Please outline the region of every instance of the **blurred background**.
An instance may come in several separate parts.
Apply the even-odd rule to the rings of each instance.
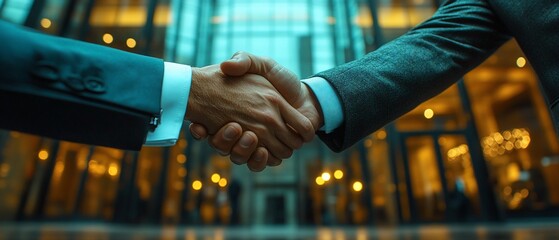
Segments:
[[[252,173],[244,166],[237,166],[219,155],[204,142],[194,141],[185,128],[178,145],[168,148],[144,148],[140,153],[54,140],[16,132],[0,131],[0,221],[88,222],[199,226],[404,226],[410,224],[504,222],[531,219],[546,219],[559,214],[559,184],[559,148],[558,139],[536,76],[513,39],[457,84],[339,154],[333,153],[317,139],[297,152],[280,166],[266,169],[263,173]],[[219,63],[239,50],[274,58],[302,78],[358,58],[397,37],[431,16],[440,4],[437,0],[84,0],[0,0],[0,18],[50,34],[83,40],[131,52],[158,57],[170,61],[197,66]]]

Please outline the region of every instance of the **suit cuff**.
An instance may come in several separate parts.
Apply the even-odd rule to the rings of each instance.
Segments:
[[[316,97],[321,107],[323,113],[324,125],[320,130],[329,133],[333,132],[334,130],[342,125],[344,118],[341,102],[333,87],[330,84],[330,83],[323,78],[319,77],[312,77],[312,78],[300,80],[304,83],[312,90]]]
[[[175,63],[165,62],[164,65],[164,73],[161,100],[161,106],[162,110],[161,117],[161,122],[153,132],[149,132],[144,146],[170,146],[175,144],[178,140],[181,128],[183,124],[191,85],[192,70],[190,66]]]

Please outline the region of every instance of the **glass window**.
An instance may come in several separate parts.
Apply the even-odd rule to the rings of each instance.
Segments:
[[[32,4],[34,0],[4,0],[0,5],[2,7],[1,9],[0,15],[2,19],[15,23],[22,24],[24,23],[29,12]]]
[[[556,173],[559,169],[559,165],[556,157],[559,152],[557,138],[547,105],[541,94],[536,76],[514,40],[506,44],[493,56],[466,76],[466,84],[470,96],[474,117],[484,154],[492,176],[496,183],[495,188],[496,194],[509,213],[527,210],[543,210],[553,207],[559,206],[559,189],[555,184],[559,179]]]
[[[421,104],[411,111],[396,120],[396,126],[399,131],[430,130],[453,130],[465,128],[468,119],[463,109],[457,85],[454,85],[437,96]]]

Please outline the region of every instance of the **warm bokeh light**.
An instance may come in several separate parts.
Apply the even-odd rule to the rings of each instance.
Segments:
[[[431,109],[426,109],[424,112],[424,116],[426,119],[430,119],[433,118],[434,114],[434,111]]]
[[[321,177],[324,181],[328,181],[332,178],[331,177],[330,173],[326,172],[323,172],[321,176]]]
[[[193,189],[198,191],[199,190],[202,188],[202,182],[198,180],[194,180],[196,181],[193,181],[192,186]]]
[[[223,22],[224,20],[224,18],[220,16],[214,16],[211,18],[211,22],[214,24],[219,24]]]
[[[41,150],[38,154],[38,158],[41,160],[46,160],[49,156],[49,155],[48,151],[44,150]]]
[[[178,155],[177,156],[177,161],[179,164],[183,164],[185,163],[187,159],[185,155],[184,154],[180,154]]]
[[[7,163],[2,163],[4,164],[0,164],[0,177],[4,177],[8,176],[10,169],[10,165]]]
[[[184,189],[184,183],[179,181],[177,182],[175,182],[174,185],[174,189],[178,191],[180,191]]]
[[[531,142],[530,134],[527,129],[523,128],[515,128],[515,129],[503,131],[504,132],[495,132],[486,137],[482,138],[481,144],[483,148],[483,152],[486,157],[490,158],[494,158],[505,154],[515,150],[528,148]]]
[[[105,33],[103,36],[103,41],[107,44],[111,44],[113,41],[114,40],[112,35],[108,33]]]
[[[186,139],[180,139],[177,143],[177,144],[180,148],[184,148],[188,146],[188,141],[187,143]]]
[[[353,190],[357,192],[360,192],[363,188],[363,186],[361,182],[357,181],[356,180],[353,184]]]
[[[324,179],[323,180],[321,176],[318,177],[316,177],[315,181],[317,184],[318,185],[324,185],[325,182]]]
[[[212,173],[211,180],[213,183],[218,183],[220,181],[221,177],[218,173],[214,173],[213,175]]]
[[[344,175],[343,171],[341,170],[336,170],[334,173],[334,178],[337,179],[342,179]]]
[[[328,24],[333,25],[336,23],[336,18],[332,16],[329,16],[327,19]]]
[[[187,175],[187,171],[186,168],[181,167],[181,168],[178,169],[177,173],[179,177],[185,177]]]
[[[516,61],[516,63],[519,68],[523,68],[526,64],[526,59],[523,57],[519,57]]]
[[[42,20],[41,18],[40,24],[43,28],[47,29],[51,27],[52,23],[50,19],[44,18]]]
[[[371,28],[373,25],[373,21],[371,12],[369,8],[364,6],[363,6],[359,8],[359,12],[357,16],[356,16],[354,20],[354,24],[362,28]]]
[[[376,135],[377,139],[382,140],[384,140],[387,136],[387,134],[385,130],[380,130],[378,131],[377,131]]]
[[[132,38],[128,38],[126,42],[126,45],[130,48],[135,48],[137,43],[136,44],[136,40]]]
[[[223,178],[221,178],[218,183],[219,186],[222,187],[226,187],[228,182],[227,183],[227,179]]]
[[[110,176],[117,176],[118,172],[118,165],[114,163],[111,163],[109,167],[108,172]]]

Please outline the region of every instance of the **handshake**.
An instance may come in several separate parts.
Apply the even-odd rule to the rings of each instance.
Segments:
[[[306,85],[301,83],[295,74],[270,59],[259,57],[243,52],[238,52],[230,59],[218,65],[192,69],[192,81],[189,99],[185,118],[191,121],[190,130],[193,136],[199,140],[209,137],[209,144],[223,155],[230,155],[231,161],[237,164],[246,164],[251,171],[261,171],[267,166],[276,166],[282,163],[282,159],[288,158],[293,154],[293,150],[300,148],[304,143],[312,140],[316,131],[323,125],[323,118],[320,106],[313,94]]]

